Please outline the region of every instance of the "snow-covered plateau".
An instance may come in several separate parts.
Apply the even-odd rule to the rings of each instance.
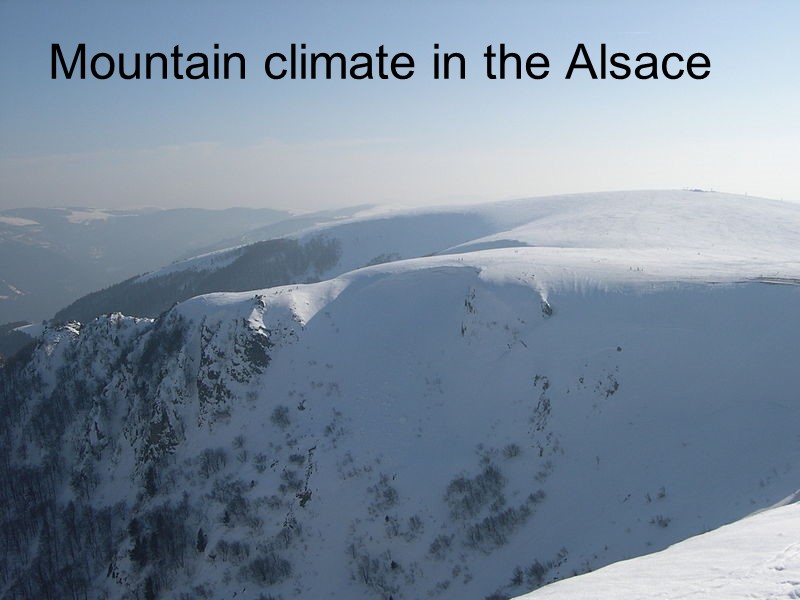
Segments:
[[[525,200],[464,208],[484,224],[472,239],[453,230],[415,243],[407,212],[352,220],[340,236],[340,266],[365,264],[374,253],[409,255],[369,237],[371,219],[423,256],[349,271],[324,281],[247,292],[207,294],[182,302],[154,320],[111,314],[84,324],[52,325],[0,372],[1,597],[6,598],[393,598],[509,598],[535,590],[534,598],[642,597],[641,589],[656,597],[735,597],[740,592],[790,598],[797,590],[778,583],[799,581],[797,504],[739,519],[780,502],[800,487],[800,205],[722,194],[671,191],[593,194]],[[736,560],[721,552],[732,545],[743,548]],[[663,551],[603,569],[608,564]],[[551,586],[547,583],[598,570]],[[442,212],[429,211],[443,227]]]

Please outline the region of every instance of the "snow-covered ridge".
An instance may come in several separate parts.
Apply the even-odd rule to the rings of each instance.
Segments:
[[[33,220],[20,217],[6,216],[0,215],[0,223],[7,225],[23,227],[25,226],[38,225],[39,223]]]
[[[582,279],[574,286],[564,270],[548,274],[510,249],[401,262],[364,269],[327,282],[242,293],[205,295],[185,302],[154,323],[114,317],[49,336],[29,365],[45,385],[27,392],[32,412],[53,404],[48,395],[74,388],[89,405],[77,411],[64,432],[65,473],[58,497],[124,516],[111,530],[113,553],[96,566],[89,588],[124,599],[147,587],[156,558],[131,558],[131,547],[150,536],[160,507],[185,526],[187,571],[167,555],[160,593],[186,592],[200,583],[211,597],[227,597],[242,590],[319,598],[329,592],[352,598],[482,597],[515,595],[550,581],[654,550],[737,518],[785,497],[800,477],[796,463],[798,410],[791,357],[800,331],[800,287],[742,283],[714,286],[702,283]],[[49,442],[27,441],[29,457],[47,456]],[[133,535],[126,529],[134,516],[143,525]],[[92,474],[89,492],[73,484]],[[230,555],[231,543],[237,543],[246,555]],[[35,468],[39,459],[30,458],[19,467]],[[35,431],[34,420],[14,432]],[[194,548],[199,529],[206,544]]]
[[[800,242],[797,220],[800,205],[751,197],[709,192],[665,191],[645,191],[641,192],[585,194],[542,199],[526,204],[521,201],[510,203],[517,206],[516,220],[506,217],[505,222],[513,226],[500,232],[456,247],[453,251],[463,252],[472,247],[491,244],[495,247],[503,241],[509,246],[520,245],[599,249],[608,248],[658,248],[666,250],[696,249],[747,252],[788,252]],[[504,215],[514,214],[509,208]]]
[[[0,414],[9,425],[0,434],[0,489],[7,506],[0,531],[9,553],[0,574],[0,597],[201,597],[508,598],[567,577],[656,551],[786,499],[800,480],[796,359],[800,327],[800,286],[763,283],[800,279],[792,248],[800,218],[787,211],[783,239],[791,248],[773,257],[726,246],[721,251],[662,246],[596,247],[519,246],[409,259],[358,269],[319,283],[289,285],[247,292],[205,294],[181,303],[153,321],[114,315],[46,330],[30,357],[0,372]],[[753,223],[750,243],[773,235],[773,222]],[[74,578],[33,576],[49,560],[48,573],[74,573]]]
[[[136,278],[136,282],[145,282],[154,278],[167,276],[173,273],[187,271],[205,271],[216,270],[228,266],[236,260],[241,254],[243,249],[241,247],[225,250],[215,251],[207,253],[188,259],[177,261],[150,273],[144,274]]]
[[[582,271],[601,280],[619,271],[648,272],[644,277],[691,279],[755,279],[779,282],[796,280],[798,254],[791,250],[800,246],[800,205],[725,194],[682,191],[645,191],[589,194],[536,198],[469,206],[408,210],[373,210],[327,221],[278,239],[267,240],[216,251],[170,265],[87,296],[58,312],[56,320],[87,320],[115,310],[152,318],[178,302],[199,294],[220,291],[237,291],[327,279],[365,266],[435,255],[472,253],[478,250],[535,248],[523,252],[525,260],[572,269],[580,281]]]
[[[395,259],[420,257],[434,253],[461,253],[484,249],[529,246],[584,253],[583,262],[615,260],[614,255],[630,252],[632,261],[640,257],[649,265],[657,263],[726,263],[726,271],[736,264],[759,262],[765,268],[774,265],[797,265],[800,245],[800,205],[791,203],[722,193],[667,190],[593,193],[534,198],[457,207],[438,207],[427,209],[385,210],[317,225],[292,235],[301,241],[320,236],[337,239],[342,247],[342,258],[327,275],[332,276],[363,266],[380,255]],[[216,252],[208,258],[165,267],[163,275],[182,268],[211,270],[225,264]],[[463,243],[448,246],[448,239],[463,238]],[[754,276],[783,276],[776,273],[758,272]],[[163,273],[156,271],[146,277],[157,277]]]
[[[663,599],[707,600],[794,599],[800,597],[800,508],[796,499],[791,503],[764,511],[713,531],[681,542],[661,552],[614,564],[594,572],[548,586],[517,600],[618,600]]]

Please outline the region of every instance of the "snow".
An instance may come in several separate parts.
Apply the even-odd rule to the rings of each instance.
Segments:
[[[89,223],[93,221],[104,221],[116,216],[114,213],[108,212],[101,209],[82,209],[78,210],[74,209],[64,209],[68,213],[64,216],[69,222],[74,224]]]
[[[679,190],[653,191],[611,192],[555,196],[461,206],[449,206],[420,209],[371,209],[356,216],[320,224],[293,235],[303,242],[317,235],[339,240],[342,255],[338,263],[325,277],[333,277],[361,267],[380,256],[408,259],[439,253],[460,254],[482,250],[514,248],[526,260],[573,272],[578,279],[636,278],[638,273],[646,271],[640,279],[723,280],[747,278],[796,278],[800,262],[800,205],[731,194]],[[173,264],[144,277],[146,279],[184,269],[211,270],[230,264],[242,252],[240,247]],[[495,263],[515,256],[505,252]],[[623,271],[635,273],[627,277]]]
[[[795,599],[800,596],[800,506],[796,500],[790,504],[764,511],[708,533],[688,539],[660,552],[611,565],[595,572],[553,584],[519,598],[529,600],[563,599],[576,600],[614,600],[667,599],[728,600],[760,598],[764,600]]]
[[[219,269],[232,264],[241,254],[242,247],[210,252],[189,259],[178,261],[152,272],[143,275],[137,278],[137,282],[144,282],[158,277],[167,276],[176,273],[187,271],[211,271]]]
[[[0,279],[0,286],[5,286],[5,291],[9,292],[8,294],[4,294],[0,295],[0,300],[7,300],[16,296],[23,296],[27,294],[15,286],[11,284],[4,280]]]
[[[376,252],[419,252],[453,246],[448,253],[357,269],[320,283],[199,296],[178,305],[155,323],[112,316],[83,327],[48,332],[34,359],[47,388],[85,389],[57,379],[85,373],[98,393],[85,421],[71,424],[73,457],[100,461],[94,502],[103,506],[127,499],[130,517],[187,492],[196,526],[208,534],[208,551],[186,555],[187,567],[171,579],[169,594],[178,597],[206,584],[209,597],[328,597],[460,598],[511,597],[556,580],[659,550],[781,502],[785,504],[652,555],[539,590],[532,597],[620,597],[672,597],[790,596],[797,593],[799,506],[785,503],[800,481],[796,355],[800,326],[800,206],[726,195],[684,192],[646,192],[535,199],[475,207],[451,214],[433,211],[349,222],[324,231],[343,241],[343,267],[365,263]],[[293,567],[292,574],[269,588],[257,587],[214,550],[220,541],[248,543],[254,554],[288,524],[295,533],[278,551]],[[98,597],[121,598],[145,577],[129,564],[127,536],[112,561],[120,579],[106,577],[107,564],[95,582]],[[142,494],[142,477],[150,442],[167,428],[177,439],[159,467],[166,488],[151,499]],[[497,470],[496,487],[469,507],[447,499],[451,482],[476,480],[490,466]],[[188,327],[177,348],[141,366],[156,327],[182,322]],[[235,482],[253,521],[230,522],[214,489]],[[229,458],[213,477],[199,474],[199,455],[219,449]],[[299,490],[281,491],[291,473],[302,480]],[[254,340],[262,340],[263,360],[253,360]],[[455,236],[478,243],[447,244]],[[443,536],[451,546],[432,550]],[[444,233],[448,222],[462,226]]]
[[[14,329],[14,330],[25,334],[34,339],[39,337],[45,332],[46,326],[41,322],[21,326]]]
[[[633,264],[640,259],[652,265],[654,254],[680,264],[690,261],[700,264],[741,263],[751,268],[758,264],[765,268],[775,264],[798,264],[796,248],[800,247],[800,229],[797,224],[799,205],[714,193],[698,193],[677,191],[618,194],[592,194],[551,199],[529,204],[542,212],[522,225],[455,247],[450,252],[464,252],[490,245],[496,247],[532,246],[583,252],[587,259],[593,256],[602,258],[607,250],[617,255],[624,254]],[[519,202],[519,213],[525,205]]]
[[[323,597],[343,593],[360,598],[364,589],[352,586],[347,559],[336,551],[356,539],[377,556],[386,547],[401,565],[426,564],[424,581],[401,585],[404,598],[431,594],[431,581],[448,581],[446,597],[482,597],[498,590],[477,582],[495,581],[502,594],[521,593],[532,582],[509,586],[515,565],[525,570],[534,559],[553,563],[544,582],[661,548],[775,502],[798,484],[796,410],[792,359],[800,329],[798,285],[766,286],[766,280],[791,284],[800,278],[800,209],[791,205],[711,194],[666,191],[640,201],[634,193],[505,203],[483,208],[485,220],[505,225],[529,221],[497,237],[520,240],[509,247],[467,252],[473,245],[453,248],[452,254],[411,259],[360,269],[319,284],[286,286],[247,294],[216,294],[197,298],[177,307],[186,317],[233,321],[248,313],[254,294],[262,297],[273,319],[293,320],[302,327],[275,353],[255,406],[272,398],[297,398],[305,409],[301,414],[289,403],[301,448],[322,447],[315,459],[314,494],[304,526],[313,531],[300,586],[306,596]],[[450,532],[441,506],[444,487],[456,474],[475,475],[480,446],[498,461],[508,482],[508,506],[541,489],[547,494],[532,518],[491,555],[466,551],[468,578],[453,577],[459,561],[432,562],[419,549],[381,540],[381,527],[355,515],[376,475],[344,476],[343,464],[356,473],[374,469],[390,474],[401,498],[400,521],[417,513],[437,531]],[[229,428],[249,440],[271,427],[257,408],[232,419]],[[362,221],[354,220],[349,230],[338,228],[350,265],[364,259]],[[332,401],[345,439],[333,445],[313,430],[329,419]],[[497,458],[501,448],[519,442],[523,458],[517,463]],[[546,396],[551,413],[533,428],[531,411]],[[400,237],[405,223],[382,217],[384,231]],[[553,316],[542,313],[545,300]],[[569,555],[558,564],[562,547]]]
[[[13,226],[21,226],[19,227],[34,225],[40,225],[37,221],[20,217],[4,216],[0,214],[0,223]]]
[[[793,385],[795,366],[791,360],[800,330],[800,288],[739,281],[751,272],[742,265],[660,263],[658,272],[629,270],[609,253],[600,271],[579,256],[569,265],[561,254],[544,263],[539,248],[519,248],[410,260],[362,269],[321,284],[286,286],[258,292],[201,296],[176,307],[186,318],[214,327],[252,317],[253,297],[264,297],[263,325],[278,332],[293,322],[302,327],[279,339],[251,409],[239,404],[228,423],[187,435],[186,457],[242,434],[252,454],[264,447],[250,440],[282,438],[268,418],[272,407],[283,402],[290,409],[290,431],[301,454],[316,446],[311,503],[296,515],[308,533],[303,573],[295,583],[307,597],[364,597],[364,590],[351,581],[347,554],[339,550],[356,541],[375,557],[387,549],[400,565],[425,564],[425,576],[399,586],[406,598],[426,596],[435,581],[450,581],[446,597],[484,597],[511,580],[514,567],[527,568],[534,560],[551,561],[566,547],[569,556],[546,576],[561,577],[661,548],[782,499],[800,478],[796,424],[800,418]],[[497,463],[507,481],[506,506],[518,506],[530,493],[546,492],[534,515],[491,554],[459,546],[456,554],[440,563],[425,557],[435,532],[463,536],[463,525],[448,523],[443,490],[460,473],[470,477],[479,472],[481,451]],[[416,514],[426,523],[426,535],[418,544],[404,544],[384,537],[382,519],[369,519],[365,501],[380,472],[389,475],[401,499],[387,514],[403,522]],[[256,481],[253,495],[273,493],[276,482],[245,469],[238,476]],[[521,448],[520,460],[502,458],[501,449],[516,442]],[[335,443],[321,431],[339,421],[343,437]],[[537,415],[538,402],[546,396],[551,403],[548,416]],[[452,571],[467,564],[470,578],[452,577]],[[222,529],[209,528],[212,542],[227,534]],[[543,288],[553,315],[542,314]]]

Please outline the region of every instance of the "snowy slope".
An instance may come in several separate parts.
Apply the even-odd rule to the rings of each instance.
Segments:
[[[502,221],[509,226],[497,233],[451,249],[457,251],[488,247],[502,247],[522,245],[579,248],[658,248],[664,250],[685,248],[745,252],[787,251],[786,240],[797,242],[797,204],[712,192],[674,191],[579,194],[540,199],[536,202],[515,201],[503,204]]]
[[[303,525],[317,532],[308,541],[317,576],[303,571],[303,594],[322,597],[329,588],[358,597],[372,590],[413,599],[440,589],[443,597],[506,595],[615,560],[648,552],[751,512],[784,496],[798,481],[796,428],[800,418],[793,372],[800,321],[796,312],[800,288],[747,284],[711,288],[705,285],[643,285],[606,279],[602,290],[587,281],[574,288],[573,271],[510,283],[527,262],[489,253],[464,266],[431,259],[366,272],[308,289],[279,289],[266,296],[267,310],[304,324],[297,343],[275,355],[266,395],[293,400],[286,404],[301,449],[316,447],[313,497],[324,503],[319,513],[310,501]],[[478,484],[490,465],[502,474],[503,488],[467,517],[454,515],[447,491],[460,475]],[[222,296],[198,299],[181,308],[190,319],[228,309],[250,298]],[[397,540],[380,520],[388,518],[402,531],[415,515],[425,525],[421,540]],[[384,474],[400,498],[398,507],[371,498]],[[361,507],[351,519],[337,518],[324,509],[326,504]],[[248,418],[231,429],[249,439],[269,423],[255,424]],[[359,588],[356,560],[380,562]],[[430,549],[439,538],[454,546],[438,561],[431,561]],[[353,543],[363,549],[357,556],[330,557]],[[535,285],[547,287],[551,316],[547,315]],[[326,440],[325,432],[339,425],[344,439]],[[402,575],[385,567],[393,561],[403,567]]]
[[[389,217],[371,217],[360,220],[338,219],[338,224],[312,228],[304,233],[216,251],[173,263],[150,273],[130,279],[83,297],[56,313],[55,320],[62,322],[73,319],[87,321],[99,315],[117,311],[143,316],[156,316],[176,303],[196,295],[213,291],[240,291],[278,285],[321,280],[359,267],[429,254],[492,231],[483,218],[475,214],[447,213],[395,214]]]
[[[393,259],[420,257],[436,253],[459,253],[491,248],[529,246],[578,250],[596,253],[598,249],[643,252],[656,250],[669,264],[677,261],[666,258],[672,253],[693,253],[706,263],[717,259],[742,260],[751,268],[753,259],[764,261],[798,260],[796,248],[800,247],[800,205],[796,204],[722,193],[678,190],[610,192],[543,197],[456,207],[406,210],[385,210],[314,226],[293,234],[302,242],[318,236],[336,240],[341,246],[340,261],[325,274],[330,277],[367,265],[382,257]],[[214,269],[221,255],[214,253],[206,266],[196,260],[184,264],[191,269]],[[182,263],[167,266],[165,272],[174,272]],[[160,276],[158,270],[146,277]]]
[[[447,248],[462,241],[468,241],[496,230],[487,217],[465,210],[432,210],[371,212],[364,216],[340,219],[306,228],[287,236],[304,243],[314,239],[335,240],[340,249],[340,255],[335,265],[324,274],[330,277],[371,264],[427,255]],[[211,271],[223,268],[232,262],[247,246],[236,246],[174,263],[140,277],[138,281],[142,282],[172,274],[182,270]]]
[[[663,599],[729,600],[758,598],[775,600],[800,598],[800,504],[795,503],[762,512],[716,530],[687,540],[658,553],[615,564],[592,573],[554,584],[520,598],[532,600],[560,599],[581,600],[638,600],[642,598]]]
[[[595,270],[594,264],[610,261],[624,264],[625,268],[661,270],[661,264],[668,267],[664,274],[669,277],[671,265],[698,269],[698,275],[725,262],[733,273],[742,264],[751,276],[782,277],[788,263],[795,264],[799,257],[791,250],[800,246],[800,232],[797,227],[800,205],[725,194],[683,191],[641,191],[554,196],[468,206],[409,210],[373,210],[319,224],[291,233],[294,250],[264,242],[221,250],[171,265],[88,296],[59,312],[56,320],[87,319],[107,312],[139,310],[137,316],[156,316],[176,302],[208,291],[236,291],[326,279],[366,265],[443,253],[458,253],[490,248],[535,247],[541,260],[559,265],[565,261]],[[306,265],[305,247],[323,245],[328,248],[326,259],[315,267],[272,270],[274,263]]]
[[[648,243],[650,233],[625,238],[626,247],[511,247],[413,259],[360,269],[320,283],[200,296],[180,304],[155,321],[116,316],[44,331],[38,349],[0,375],[2,419],[0,486],[6,508],[0,533],[9,551],[0,564],[0,594],[9,598],[60,597],[89,590],[89,597],[326,598],[509,598],[559,579],[663,548],[773,504],[799,487],[800,403],[796,374],[800,318],[799,216],[780,203],[766,203],[751,216],[715,205],[709,224],[749,220],[749,236],[732,236],[723,251],[698,256],[690,230],[678,223],[669,235],[675,244]],[[670,211],[671,200],[642,206],[655,219]],[[770,258],[757,251],[777,235],[783,243]],[[76,541],[66,525],[76,522],[92,533]],[[74,579],[41,577],[40,573],[73,573]],[[607,213],[614,214],[615,197],[607,197]]]

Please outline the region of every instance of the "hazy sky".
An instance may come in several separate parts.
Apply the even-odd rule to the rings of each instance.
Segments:
[[[420,205],[599,190],[697,187],[800,201],[800,1],[704,2],[290,2],[0,2],[0,208],[27,206],[261,206],[305,210],[360,203]],[[87,43],[87,53],[169,52],[176,43],[185,52],[239,51],[247,58],[247,80],[199,81],[50,80],[51,43],[73,52],[79,42]],[[263,73],[263,58],[270,52],[287,52],[291,42],[306,43],[311,51],[373,52],[383,43],[388,52],[410,52],[416,60],[416,74],[406,81],[270,81]],[[712,60],[711,76],[705,80],[593,81],[584,73],[563,79],[577,43],[586,44],[597,64],[601,42],[613,52],[705,52]],[[483,53],[487,44],[503,43],[518,53],[544,52],[551,60],[551,73],[545,80],[491,81],[485,78]],[[434,81],[431,68],[433,43],[467,57],[467,80]]]

